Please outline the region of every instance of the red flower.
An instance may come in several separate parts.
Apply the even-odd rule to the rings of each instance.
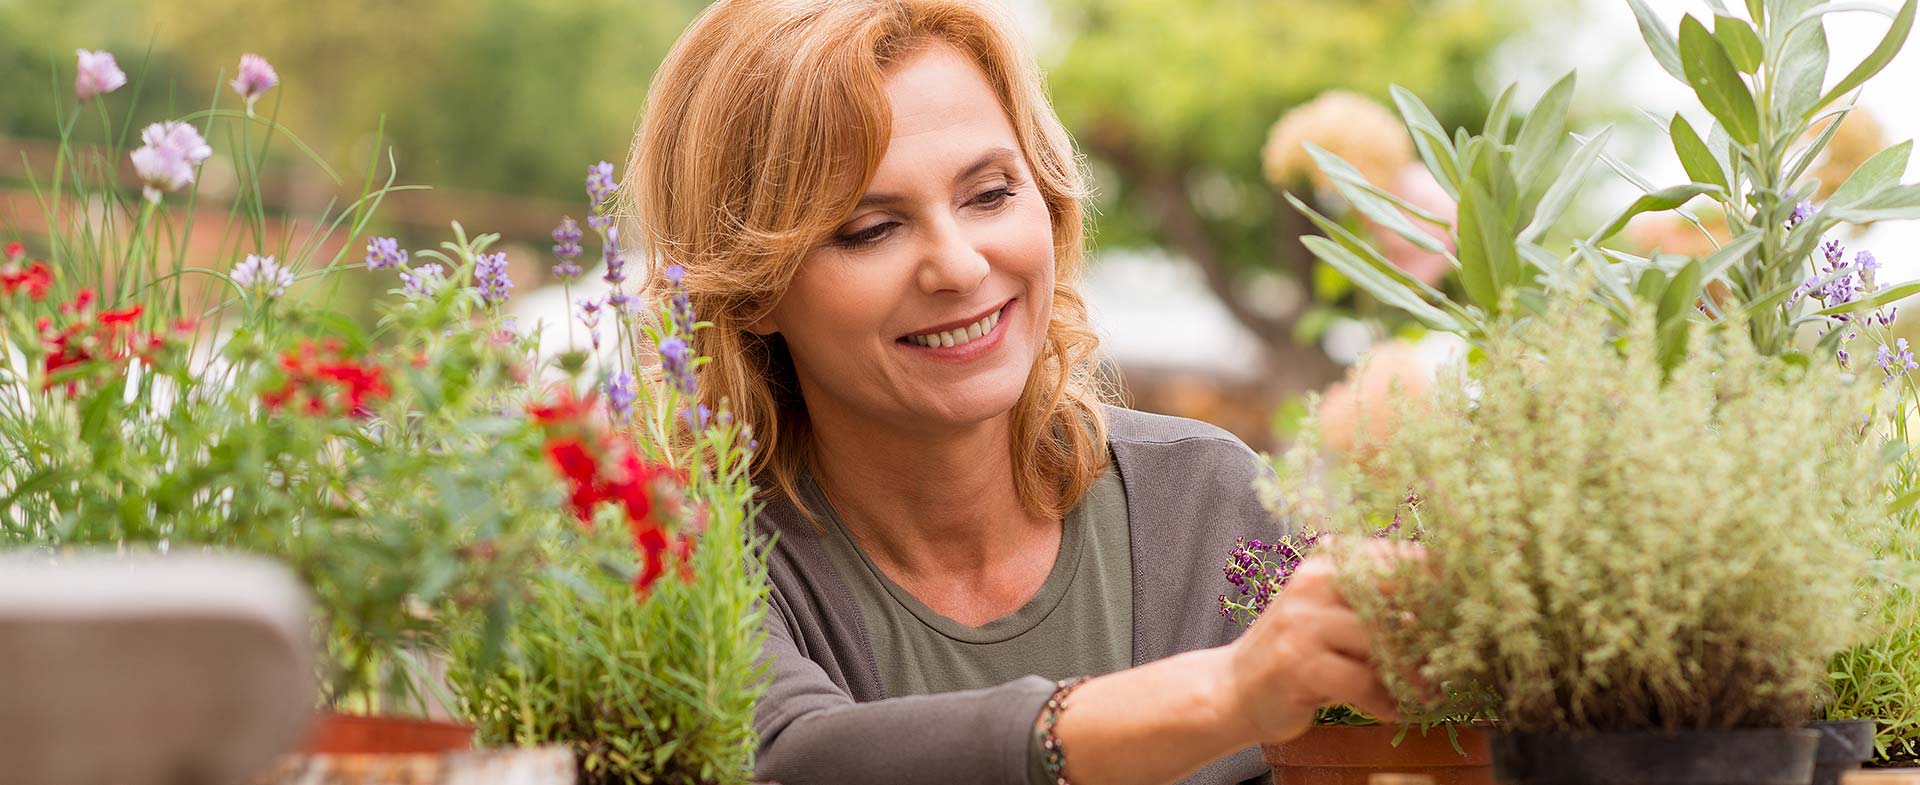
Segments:
[[[52,273],[45,262],[37,261],[25,270],[16,272],[0,271],[0,290],[10,296],[21,290],[25,290],[30,300],[37,302],[44,300],[53,281]]]
[[[143,306],[136,304],[120,311],[109,311],[101,313],[98,318],[99,323],[104,326],[112,327],[130,324],[134,323],[143,312]]]
[[[590,525],[592,518],[592,507],[599,499],[599,483],[597,462],[584,443],[576,438],[568,437],[550,440],[545,449],[549,458],[570,486],[569,498],[571,511],[584,523]]]
[[[16,261],[25,255],[25,249],[23,244],[17,240],[8,243],[5,249],[5,256],[8,261]]]
[[[657,527],[649,527],[635,533],[634,541],[636,549],[639,553],[642,565],[634,580],[634,587],[637,594],[644,596],[665,570],[665,560],[669,546],[665,533]]]
[[[317,344],[306,340],[296,349],[283,353],[279,363],[286,378],[280,386],[263,392],[260,399],[270,409],[277,411],[296,401],[307,413],[317,415],[333,410],[363,417],[371,415],[369,402],[389,397],[391,389],[386,380],[385,367],[341,358],[342,344],[336,339],[328,339]]]
[[[569,424],[584,421],[592,408],[594,396],[590,395],[583,399],[579,398],[569,389],[562,387],[556,401],[550,404],[530,406],[528,412],[539,424],[546,425]]]

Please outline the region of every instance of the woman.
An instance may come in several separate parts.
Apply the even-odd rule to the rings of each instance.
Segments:
[[[1265,777],[1255,745],[1301,734],[1320,705],[1345,702],[1385,716],[1393,709],[1370,665],[1368,635],[1334,588],[1330,564],[1313,560],[1243,637],[1217,614],[1220,563],[1237,537],[1272,536],[1252,486],[1264,467],[1246,446],[1212,426],[1105,406],[1096,380],[1096,341],[1076,285],[1082,264],[1082,177],[1068,138],[1045,100],[1039,74],[986,0],[720,0],[686,30],[655,77],[623,192],[646,254],[682,267],[697,310],[716,322],[700,335],[700,385],[711,406],[723,400],[760,437],[757,468],[771,496],[762,529],[777,536],[766,625],[769,680],[756,717],[759,778],[786,783],[1236,782]]]

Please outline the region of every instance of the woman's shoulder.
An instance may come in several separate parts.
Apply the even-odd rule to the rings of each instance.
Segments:
[[[1266,463],[1239,438],[1218,426],[1192,419],[1145,412],[1108,405],[1104,410],[1108,433],[1108,443],[1116,456],[1160,462],[1169,461],[1184,463],[1195,468],[1264,467]]]

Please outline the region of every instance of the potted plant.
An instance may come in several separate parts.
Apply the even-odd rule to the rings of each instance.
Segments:
[[[529,612],[516,616],[498,647],[478,624],[456,638],[449,676],[464,714],[474,718],[484,742],[502,745],[562,744],[574,750],[582,783],[673,782],[736,783],[751,777],[753,707],[762,689],[761,624],[768,588],[762,551],[751,524],[759,508],[748,473],[752,434],[733,420],[723,401],[718,413],[699,403],[695,370],[708,361],[693,350],[693,335],[709,325],[696,320],[677,268],[668,268],[652,309],[638,308],[615,288],[610,315],[599,312],[605,300],[589,297],[576,310],[568,287],[569,313],[579,312],[584,341],[598,344],[601,324],[610,321],[619,364],[600,407],[586,402],[541,410],[546,453],[567,478],[574,537],[550,540],[543,556],[550,568],[528,582]],[[611,167],[603,163],[589,170],[589,226],[612,248],[607,210]],[[563,279],[577,275],[578,227],[569,219],[555,232]],[[609,252],[607,281],[624,276],[620,259]],[[620,466],[649,467],[623,477]],[[642,354],[658,359],[651,369],[641,365]],[[643,486],[638,496],[623,489],[635,481]]]
[[[1889,285],[1872,251],[1847,249],[1831,234],[1843,227],[1920,217],[1920,186],[1898,182],[1911,156],[1911,141],[1888,147],[1848,171],[1817,165],[1853,110],[1852,99],[1903,48],[1915,19],[1914,1],[1890,9],[1799,0],[1756,0],[1739,9],[1716,7],[1712,18],[1684,17],[1676,29],[1642,0],[1629,0],[1653,58],[1700,100],[1697,107],[1659,123],[1687,175],[1687,182],[1662,187],[1606,152],[1611,128],[1569,139],[1563,131],[1574,85],[1571,76],[1554,85],[1531,111],[1515,117],[1501,99],[1480,133],[1447,134],[1417,97],[1396,88],[1395,98],[1423,160],[1454,202],[1454,211],[1418,209],[1324,150],[1309,150],[1354,212],[1337,221],[1293,200],[1327,235],[1305,240],[1316,256],[1382,302],[1411,314],[1431,328],[1483,339],[1489,322],[1508,314],[1539,314],[1550,292],[1572,290],[1602,306],[1622,325],[1636,304],[1654,309],[1665,364],[1677,362],[1698,326],[1738,320],[1756,351],[1793,362],[1834,362],[1906,391],[1907,403],[1879,408],[1869,419],[1870,436],[1892,434],[1904,448],[1905,482],[1891,485],[1881,523],[1888,541],[1913,532],[1912,352],[1895,323],[1897,301],[1920,292],[1920,281]],[[1833,681],[1816,717],[1853,723],[1851,729],[1826,728],[1827,759],[1841,762],[1867,721],[1877,722],[1880,761],[1911,759],[1920,715],[1920,685],[1912,668],[1920,639],[1908,604],[1891,604],[1875,637],[1832,662]],[[1602,224],[1575,229],[1562,219],[1595,163],[1602,161],[1645,193]],[[1637,255],[1609,247],[1608,241],[1645,214],[1670,210],[1698,230],[1707,251]],[[1397,270],[1382,250],[1350,229],[1362,220],[1431,252],[1446,254],[1458,276],[1460,298]],[[1891,18],[1885,38],[1853,67],[1832,73],[1825,26],[1829,14],[1874,12]],[[1816,175],[1844,178],[1822,184]]]
[[[1288,742],[1262,744],[1263,758],[1273,768],[1276,785],[1365,785],[1377,774],[1412,774],[1429,776],[1436,785],[1494,785],[1489,741],[1492,728],[1486,696],[1454,689],[1447,705],[1411,713],[1409,723],[1386,726],[1348,706],[1323,707],[1306,733]],[[1223,571],[1234,592],[1220,595],[1221,615],[1244,627],[1253,623],[1325,535],[1307,523],[1296,522],[1298,528],[1277,534],[1273,541],[1241,539],[1231,551]],[[1408,515],[1420,505],[1419,495],[1408,492],[1389,522],[1374,535],[1382,538],[1398,534]],[[1262,487],[1264,500],[1285,518],[1287,489],[1270,482]],[[1307,467],[1282,467],[1285,472]],[[1304,452],[1290,454],[1297,461]]]
[[[1494,695],[1502,726],[1491,741],[1496,776],[1507,785],[1550,782],[1807,783],[1819,737],[1801,726],[1819,697],[1831,653],[1871,631],[1861,584],[1869,577],[1883,513],[1880,448],[1858,436],[1875,387],[1826,365],[1804,366],[1756,354],[1737,323],[1695,337],[1677,362],[1664,356],[1655,313],[1638,307],[1621,328],[1604,309],[1560,293],[1529,318],[1491,322],[1477,364],[1441,380],[1424,413],[1404,417],[1381,445],[1320,473],[1288,472],[1287,513],[1338,531],[1377,533],[1410,487],[1419,488],[1421,503],[1405,512],[1420,535],[1420,556],[1384,562],[1343,546],[1345,591],[1369,624],[1388,686],[1409,706],[1433,706],[1424,684],[1469,685]],[[1320,465],[1303,445],[1292,460],[1309,467]]]
[[[52,182],[45,184],[48,252],[43,259],[14,239],[0,262],[0,545],[62,553],[74,548],[238,551],[269,556],[291,566],[315,597],[320,720],[308,747],[315,751],[370,751],[352,737],[400,752],[472,746],[472,726],[413,717],[398,726],[366,715],[419,714],[451,699],[432,671],[459,620],[476,615],[493,621],[486,634],[499,640],[521,601],[521,582],[570,522],[563,478],[549,466],[546,426],[527,411],[552,401],[530,337],[515,335],[501,311],[512,284],[492,235],[469,237],[455,224],[456,241],[409,257],[391,237],[369,241],[364,267],[397,273],[374,332],[299,297],[323,282],[339,286],[373,210],[393,188],[391,176],[343,211],[326,213],[301,245],[271,231],[257,170],[274,139],[299,140],[253,110],[276,79],[264,60],[248,55],[233,86],[246,101],[245,111],[215,109],[145,128],[138,148],[124,154],[143,182],[130,193],[113,179],[123,155],[106,132],[98,148],[78,144],[72,130],[127,81],[108,54],[83,51]],[[220,131],[245,182],[220,245],[251,249],[222,263],[193,265],[193,181]],[[573,356],[558,375],[573,383],[582,364]]]

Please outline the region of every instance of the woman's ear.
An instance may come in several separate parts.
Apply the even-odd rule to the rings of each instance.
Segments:
[[[778,333],[780,329],[772,312],[748,324],[745,328],[747,332],[763,337],[769,336]]]

